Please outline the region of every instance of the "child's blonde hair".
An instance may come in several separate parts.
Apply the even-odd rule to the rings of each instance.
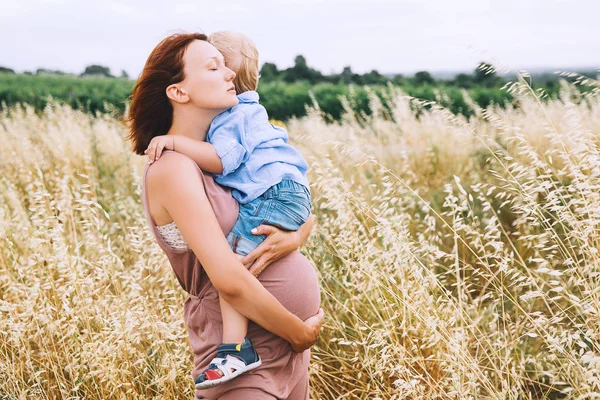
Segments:
[[[239,57],[240,61],[239,68],[236,72],[236,76],[234,82],[237,94],[257,89],[259,77],[259,58],[258,51],[254,43],[246,36],[240,33],[229,31],[220,31],[208,35],[208,41],[220,51],[224,57],[227,65],[230,66],[232,61]]]

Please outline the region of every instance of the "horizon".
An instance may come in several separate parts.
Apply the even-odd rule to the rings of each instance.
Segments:
[[[520,68],[518,72],[525,71],[536,75],[545,74],[557,74],[564,71],[573,72],[595,72],[600,75],[600,66],[569,66],[565,67],[547,66],[534,66],[527,68]],[[378,71],[382,76],[391,77],[395,75],[402,75],[408,77],[414,76],[416,73],[424,71],[428,72],[434,77],[441,79],[448,79],[462,73],[468,74],[472,74],[477,67],[478,64],[471,69],[457,70],[446,69],[434,70],[424,70],[402,71],[396,72]],[[30,73],[35,75],[37,70],[41,69],[49,71],[58,71],[65,74],[76,76],[81,75],[83,71],[75,72],[72,71],[58,70],[41,66],[33,70],[20,70],[13,68],[9,65],[0,64],[0,67],[8,68],[12,70],[17,74],[21,74]],[[502,76],[513,74],[518,71],[496,71],[497,75]],[[109,67],[111,74],[116,77],[121,73],[121,70],[117,71],[113,70]],[[342,72],[341,70],[328,73],[321,72],[325,75],[338,74]],[[108,67],[107,65],[100,63],[95,64],[87,64],[86,66],[96,65]],[[131,79],[137,78],[128,73],[128,77]],[[350,67],[354,73],[358,73],[351,65]],[[310,64],[307,59],[307,66],[314,68]],[[361,75],[371,71],[363,71]]]

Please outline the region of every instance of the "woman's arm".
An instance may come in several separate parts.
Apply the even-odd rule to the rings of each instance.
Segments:
[[[315,316],[304,322],[282,306],[242,264],[237,258],[229,246],[211,207],[199,177],[197,169],[188,158],[177,156],[173,154],[163,156],[152,169],[148,169],[147,178],[148,190],[153,196],[157,196],[160,203],[173,219],[185,239],[203,266],[210,280],[221,296],[239,312],[268,330],[290,342],[294,351],[301,351],[316,343],[323,317],[322,310]]]
[[[296,231],[285,231],[270,225],[261,225],[252,230],[253,235],[259,235],[264,234],[268,236],[259,246],[240,261],[247,267],[251,265],[249,270],[254,276],[258,276],[267,266],[293,251],[299,249],[309,237],[314,224],[314,216],[311,214],[305,223]]]

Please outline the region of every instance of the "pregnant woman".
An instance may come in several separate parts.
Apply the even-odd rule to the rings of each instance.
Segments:
[[[184,316],[194,357],[192,376],[195,380],[215,355],[222,336],[222,324],[219,305],[219,295],[239,312],[250,319],[248,334],[262,360],[261,367],[211,389],[196,392],[196,399],[308,399],[308,368],[311,346],[317,341],[323,316],[320,304],[319,286],[312,266],[296,249],[310,232],[310,221],[297,232],[284,232],[272,227],[260,227],[271,234],[255,252],[240,262],[224,239],[235,223],[239,207],[230,190],[215,183],[208,171],[201,171],[191,158],[173,151],[166,151],[160,159],[144,170],[142,190],[145,212],[158,244],[165,252],[182,287],[189,295],[184,305]],[[213,60],[221,56],[202,34],[174,34],[161,41],[151,53],[133,90],[129,116],[131,141],[135,152],[141,156],[154,136],[168,134],[184,135],[197,140],[205,140],[212,119],[237,103],[236,90],[230,90],[235,74],[221,62],[215,69]],[[244,266],[258,255],[262,254],[249,270]],[[279,258],[262,271],[265,260]]]

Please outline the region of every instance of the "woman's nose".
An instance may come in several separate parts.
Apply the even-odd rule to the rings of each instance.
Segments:
[[[230,73],[228,77],[228,81],[232,81],[236,76],[236,73],[232,70],[228,68]]]

